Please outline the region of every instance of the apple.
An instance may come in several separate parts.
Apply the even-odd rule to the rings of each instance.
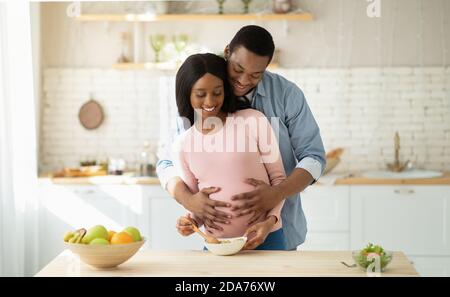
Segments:
[[[97,238],[102,238],[106,240],[108,240],[108,232],[106,228],[104,226],[100,225],[96,225],[88,230],[85,236],[83,238],[81,243],[88,244],[93,240]]]
[[[125,232],[131,235],[132,236],[134,241],[137,242],[142,240],[142,238],[140,232],[137,228],[131,226],[124,228],[123,232]]]
[[[89,244],[92,245],[109,245],[109,241],[103,238],[94,238],[96,239],[91,240]]]

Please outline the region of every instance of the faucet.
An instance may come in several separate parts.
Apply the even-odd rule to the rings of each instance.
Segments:
[[[401,172],[405,170],[405,168],[410,168],[412,164],[409,160],[403,163],[400,162],[400,137],[398,132],[395,133],[394,142],[395,158],[394,163],[388,163],[387,165],[388,169],[394,172]]]

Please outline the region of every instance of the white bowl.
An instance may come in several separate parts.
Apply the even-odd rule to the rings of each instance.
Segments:
[[[231,255],[238,253],[244,246],[247,241],[247,237],[236,237],[234,238],[218,238],[219,241],[225,241],[225,242],[218,244],[213,244],[205,242],[205,244],[208,250],[213,254],[222,256]]]

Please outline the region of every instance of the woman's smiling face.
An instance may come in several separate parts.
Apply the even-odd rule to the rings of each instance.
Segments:
[[[197,116],[201,116],[198,114],[201,110],[201,115],[203,120],[209,117],[218,117],[221,111],[222,106],[224,101],[224,86],[223,81],[219,78],[209,73],[207,73],[195,82],[192,88],[191,92],[190,101],[193,108],[197,114]]]

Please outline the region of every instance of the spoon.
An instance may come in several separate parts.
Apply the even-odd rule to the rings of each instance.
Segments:
[[[357,266],[356,264],[350,265],[345,262],[342,261],[341,263],[347,267],[349,268],[353,268]]]
[[[206,234],[199,229],[196,224],[193,220],[189,218],[183,217],[182,220],[187,223],[192,225],[194,231],[204,238],[206,242],[214,244],[220,244],[221,242],[219,240],[212,236],[210,236]]]

